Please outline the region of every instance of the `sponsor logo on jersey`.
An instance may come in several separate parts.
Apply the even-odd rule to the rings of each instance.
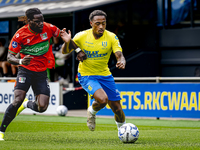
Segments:
[[[26,77],[19,77],[19,83],[25,83]]]
[[[119,40],[117,36],[114,37],[116,38],[114,39]]]
[[[30,39],[27,39],[27,43],[30,43]]]
[[[85,42],[85,43],[92,44],[93,44],[93,43],[86,41]]]
[[[16,36],[17,39],[19,37],[19,33],[17,33]]]
[[[99,51],[88,51],[84,49],[83,49],[85,53],[87,56],[87,58],[98,59],[102,59],[106,56],[107,56],[108,53],[99,54]]]
[[[15,48],[18,46],[17,42],[13,41],[12,43],[12,47]]]
[[[107,47],[107,42],[102,42],[102,45],[104,48]]]
[[[48,50],[49,48],[49,44],[48,39],[47,41],[32,45],[30,45],[22,46],[21,50],[20,51],[21,53],[26,54],[33,55],[37,55],[37,56],[45,54]]]
[[[44,34],[40,34],[42,40],[46,40],[48,37],[47,38],[47,33],[45,32]]]

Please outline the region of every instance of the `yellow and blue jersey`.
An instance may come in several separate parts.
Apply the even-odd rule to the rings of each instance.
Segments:
[[[87,56],[87,59],[82,62],[79,62],[78,72],[83,76],[92,75],[97,75],[106,76],[111,75],[111,73],[108,67],[108,62],[112,51],[114,53],[118,51],[122,51],[118,38],[115,34],[107,30],[105,30],[103,36],[102,35],[99,39],[95,39],[92,32],[92,29],[87,29],[89,30],[82,31],[76,34],[73,40],[76,44],[76,45],[82,49]]]

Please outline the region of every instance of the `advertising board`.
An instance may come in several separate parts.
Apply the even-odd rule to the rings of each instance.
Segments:
[[[14,98],[14,83],[12,83],[4,82],[6,83],[0,82],[0,113],[4,113],[6,109],[12,102]],[[57,82],[51,82],[49,83],[51,94],[50,92],[50,97],[48,109],[42,114],[55,115],[56,115],[56,109],[59,105],[60,101],[59,87],[59,83]],[[32,89],[31,87],[27,93],[26,98],[28,98],[28,100],[35,100],[35,97],[33,93]],[[28,114],[38,114],[30,109],[26,109],[21,112],[21,113]]]
[[[200,118],[200,83],[117,83],[117,87],[120,93],[122,99],[121,100],[122,108],[126,116],[139,117],[164,117],[187,118]],[[98,115],[113,115],[113,113],[107,104],[107,106],[96,114]],[[88,100],[88,104],[91,105],[93,100],[89,96]]]

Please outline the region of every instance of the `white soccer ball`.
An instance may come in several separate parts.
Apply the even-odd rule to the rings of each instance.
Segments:
[[[134,143],[139,137],[139,131],[136,125],[135,125],[131,123],[127,123],[123,125],[119,128],[118,132],[118,136],[120,140],[124,143]]]
[[[68,110],[68,108],[64,105],[59,105],[56,110],[57,114],[60,116],[65,116],[67,114]]]

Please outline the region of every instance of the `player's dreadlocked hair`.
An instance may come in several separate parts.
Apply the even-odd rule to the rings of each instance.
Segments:
[[[94,10],[89,16],[89,21],[92,21],[95,15],[96,16],[102,16],[102,15],[106,17],[107,17],[107,15],[104,11],[100,10]]]
[[[26,9],[25,15],[27,16],[22,16],[18,17],[18,21],[21,21],[25,23],[26,25],[28,23],[27,19],[33,20],[31,19],[33,19],[35,14],[42,14],[40,10],[37,8],[31,8],[27,10]]]

